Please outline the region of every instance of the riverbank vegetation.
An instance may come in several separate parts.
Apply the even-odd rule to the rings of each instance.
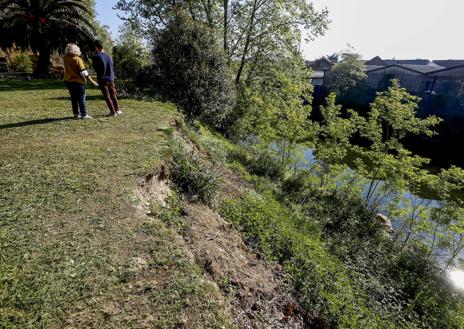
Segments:
[[[430,255],[430,248],[419,239],[412,239],[406,243],[403,238],[399,239],[375,218],[375,213],[367,206],[365,198],[361,193],[362,177],[353,172],[334,178],[332,170],[321,189],[321,169],[319,165],[282,170],[281,161],[274,148],[265,151],[244,145],[238,145],[205,128],[186,128],[185,134],[196,147],[186,149],[175,145],[173,155],[173,182],[188,199],[199,200],[204,190],[209,192],[206,202],[214,207],[241,232],[246,243],[270,261],[279,264],[289,274],[300,304],[305,310],[308,324],[323,324],[323,328],[462,328],[463,314],[462,296],[449,282],[444,271]],[[222,175],[216,168],[230,168],[243,182],[239,194],[228,191],[230,175]]]
[[[257,151],[247,145],[237,145],[216,133],[202,127],[183,128],[183,133],[193,146],[186,148],[174,144],[172,161],[175,169],[172,173],[174,186],[190,200],[199,200],[204,191],[208,191],[206,202],[216,209],[241,232],[246,243],[270,261],[280,265],[290,277],[307,323],[327,328],[461,328],[463,319],[462,295],[449,283],[443,269],[430,257],[429,250],[420,240],[410,240],[405,247],[403,241],[398,241],[384,225],[375,219],[375,213],[367,207],[365,199],[355,187],[361,178],[356,173],[320,188],[320,167],[294,168],[290,171],[281,171],[281,158],[270,152]],[[240,180],[240,192],[231,193],[229,186]],[[223,174],[231,169],[238,178],[231,178],[230,174]]]
[[[290,273],[301,302],[308,311],[326,320],[329,326],[344,328],[462,328],[463,300],[447,281],[443,267],[459,266],[459,256],[464,246],[463,200],[458,196],[464,186],[464,170],[455,166],[432,174],[425,168],[430,160],[412,153],[403,142],[410,136],[433,136],[441,120],[433,115],[422,119],[417,116],[418,100],[393,80],[385,91],[378,93],[366,112],[342,108],[337,102],[337,94],[331,94],[320,108],[320,118],[316,121],[311,115],[312,87],[309,82],[309,74],[297,49],[304,30],[309,39],[323,33],[327,23],[326,12],[316,12],[310,4],[258,0],[250,2],[225,1],[222,7],[199,1],[197,6],[182,2],[173,7],[160,0],[154,8],[144,1],[119,1],[118,8],[126,12],[128,21],[138,26],[140,33],[153,42],[154,72],[170,72],[170,79],[158,79],[151,88],[176,103],[187,116],[189,122],[199,119],[229,138],[226,164],[241,172],[254,188],[235,199],[222,199],[221,213],[242,231],[247,241],[270,260],[278,262]],[[380,225],[374,217],[378,212],[391,218],[393,227],[385,220]],[[438,200],[434,202],[416,196],[426,189]],[[316,160],[305,162],[305,153],[310,148]],[[344,83],[334,86],[335,91],[345,92]],[[177,49],[167,59],[165,49]],[[436,257],[446,249],[446,259]],[[221,87],[208,94],[211,85]]]

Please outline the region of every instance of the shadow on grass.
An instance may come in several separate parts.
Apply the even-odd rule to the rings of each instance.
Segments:
[[[86,99],[87,101],[98,100],[104,100],[103,96],[101,95],[86,95]],[[67,100],[71,101],[70,96],[61,96],[57,97],[51,97],[47,99],[54,100]]]
[[[16,91],[35,90],[66,89],[65,85],[64,85],[63,81],[57,80],[38,79],[36,80],[27,81],[21,80],[0,80],[0,91]]]
[[[0,126],[0,130],[14,128],[29,126],[46,124],[65,121],[72,120],[77,120],[72,116],[68,117],[56,118],[48,118],[32,120],[20,122],[12,123],[1,125]],[[112,119],[112,117],[111,117],[106,114],[104,115],[92,115],[93,120],[94,119],[106,119],[104,118]]]
[[[74,117],[65,117],[61,118],[49,118],[32,120],[20,122],[12,123],[1,125],[0,126],[0,130],[5,129],[22,127],[27,126],[38,125],[51,123],[69,120],[74,119]]]

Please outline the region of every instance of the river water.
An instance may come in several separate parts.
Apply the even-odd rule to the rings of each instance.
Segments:
[[[450,253],[444,249],[435,248],[434,254],[440,267],[446,268],[447,275],[449,280],[458,290],[464,291],[464,271],[460,269],[452,267],[447,267],[446,264],[450,256]],[[428,207],[441,207],[437,200],[422,198],[410,192],[406,192],[403,196],[405,200],[410,200],[416,204],[426,205]],[[381,198],[375,212],[384,214],[389,217],[388,207],[393,201],[391,196],[386,195]],[[311,148],[305,151],[304,157],[306,161],[305,166],[310,166],[317,161]],[[394,218],[390,218],[393,227],[396,231],[401,228],[404,223]],[[423,234],[422,235],[416,236],[425,243],[430,245],[430,241],[432,240],[432,236]],[[366,197],[369,187],[365,184],[363,193]],[[464,258],[464,250],[457,258]],[[380,186],[384,182],[379,182]],[[401,207],[401,203],[397,204]],[[346,170],[352,170],[351,168]]]

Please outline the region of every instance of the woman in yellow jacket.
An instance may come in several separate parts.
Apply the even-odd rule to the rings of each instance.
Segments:
[[[90,76],[81,57],[81,52],[79,47],[76,44],[70,43],[66,45],[64,60],[64,82],[70,94],[71,98],[73,113],[76,119],[82,118],[83,119],[91,119],[87,112],[86,105],[86,80],[88,80],[95,86],[99,86]]]

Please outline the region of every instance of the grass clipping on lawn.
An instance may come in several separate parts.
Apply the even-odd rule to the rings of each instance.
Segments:
[[[176,233],[158,219],[142,216],[139,210],[140,201],[134,193],[139,178],[152,171],[161,159],[168,137],[160,128],[168,126],[176,115],[172,105],[125,99],[120,101],[125,114],[116,118],[106,118],[107,108],[97,89],[88,90],[88,109],[94,120],[73,120],[68,93],[61,82],[47,81],[0,81],[0,167],[2,174],[0,178],[0,247],[2,251],[0,259],[0,328],[72,328],[95,327],[105,328],[140,327],[170,328],[179,326],[189,328],[230,326],[230,322],[221,308],[217,290],[205,280],[200,268],[192,263],[175,237]]]

